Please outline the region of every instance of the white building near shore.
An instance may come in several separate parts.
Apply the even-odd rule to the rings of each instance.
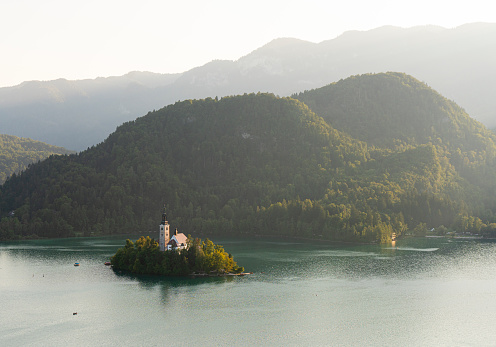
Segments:
[[[159,245],[160,251],[173,250],[179,250],[186,249],[187,245],[187,237],[182,233],[178,233],[177,229],[175,230],[174,235],[170,238],[170,226],[167,220],[166,212],[164,206],[164,211],[162,215],[162,219],[161,223],[159,227]]]

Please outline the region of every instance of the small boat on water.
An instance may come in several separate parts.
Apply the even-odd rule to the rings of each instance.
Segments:
[[[107,261],[103,264],[109,266],[111,265],[111,262],[109,261]]]
[[[74,266],[79,266],[80,264],[81,263],[78,262],[74,263]]]

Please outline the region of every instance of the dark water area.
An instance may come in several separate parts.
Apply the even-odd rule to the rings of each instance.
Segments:
[[[492,346],[496,338],[496,241],[435,238],[400,239],[395,245],[353,245],[273,239],[211,238],[234,256],[237,263],[254,274],[242,277],[215,277],[205,278],[138,276],[115,272],[103,263],[125,243],[126,236],[23,241],[0,244],[0,346],[6,346],[129,345],[158,346],[166,345],[245,346],[251,345],[378,346]]]

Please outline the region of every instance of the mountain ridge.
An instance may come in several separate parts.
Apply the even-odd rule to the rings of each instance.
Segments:
[[[35,96],[23,95],[20,87],[0,88],[0,120],[5,122],[5,133],[34,139],[76,150],[81,150],[100,142],[121,123],[134,119],[150,110],[157,109],[180,100],[232,95],[255,92],[267,92],[285,96],[321,86],[353,75],[391,71],[405,72],[426,83],[467,110],[469,114],[489,127],[496,127],[496,100],[491,96],[492,82],[496,77],[496,72],[492,67],[496,57],[496,23],[473,23],[451,29],[429,26],[408,28],[384,27],[362,32],[349,32],[330,40],[315,44],[296,39],[276,39],[235,61],[214,61],[180,74],[167,75],[155,74],[146,79],[135,73],[113,78],[90,80],[69,85],[73,98],[66,102],[64,90],[57,90],[53,82],[44,82],[39,84],[50,86],[44,98],[39,90],[31,91]],[[34,98],[34,102],[13,105],[5,103],[9,100],[29,100]],[[85,86],[85,93],[75,90],[71,85]],[[95,84],[94,89],[86,86]],[[58,124],[54,130],[52,124]]]

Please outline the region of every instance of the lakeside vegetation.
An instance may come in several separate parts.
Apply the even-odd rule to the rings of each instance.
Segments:
[[[270,94],[249,94],[224,98],[181,101],[122,125],[102,143],[76,155],[52,157],[8,179],[0,188],[0,240],[30,237],[66,237],[81,234],[88,236],[154,230],[162,201],[170,202],[166,209],[178,228],[208,235],[272,235],[355,242],[388,242],[393,234],[419,233],[443,225],[456,231],[492,235],[496,233],[496,136],[466,114],[462,109],[412,77],[402,74],[389,73],[352,77],[325,87],[286,98],[280,98]]]
[[[217,245],[207,238],[204,242],[198,238],[193,238],[188,234],[187,248],[183,250],[178,250],[160,251],[158,242],[148,236],[146,237],[142,236],[134,243],[129,239],[126,240],[126,244],[123,248],[119,248],[114,256],[111,257],[111,264],[114,269],[128,271],[137,274],[164,275],[173,275],[178,276],[195,274],[199,275],[203,274],[216,275],[234,273],[238,274],[243,272],[244,268],[237,265],[231,254],[227,253],[221,245]]]

